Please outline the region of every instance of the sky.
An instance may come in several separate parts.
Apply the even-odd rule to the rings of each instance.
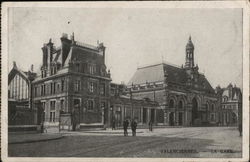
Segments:
[[[113,82],[118,83],[122,82],[127,83],[135,72],[138,67],[162,62],[163,61],[180,66],[185,63],[185,47],[190,34],[195,47],[194,54],[194,61],[199,67],[199,71],[204,74],[214,88],[218,85],[225,88],[230,83],[235,84],[242,89],[242,9],[184,9],[142,8],[138,9],[132,8],[64,8],[36,8],[11,8],[9,11],[9,38],[8,54],[9,72],[13,65],[13,61],[16,61],[18,67],[25,71],[29,69],[32,63],[36,72],[38,71],[42,63],[42,52],[41,47],[51,39],[55,46],[60,46],[60,39],[62,33],[66,33],[70,36],[74,31],[75,40],[89,44],[97,45],[97,41],[103,42],[106,47],[106,56],[105,60],[107,68],[110,69]]]

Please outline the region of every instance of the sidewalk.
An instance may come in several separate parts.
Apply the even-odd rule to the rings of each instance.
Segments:
[[[53,140],[59,139],[63,138],[62,134],[56,133],[58,134],[52,133],[54,134],[44,133],[37,133],[21,134],[9,133],[8,138],[8,144],[15,144],[28,143],[37,142]]]

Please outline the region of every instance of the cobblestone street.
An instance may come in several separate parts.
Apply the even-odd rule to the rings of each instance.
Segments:
[[[242,138],[239,135],[237,128],[229,127],[205,127],[201,128],[197,127],[191,128],[168,128],[154,129],[152,133],[145,129],[139,129],[137,132],[137,137],[131,137],[131,132],[129,132],[130,137],[124,137],[122,130],[114,130],[83,132],[73,132],[63,133],[64,138],[54,140],[29,143],[15,144],[9,144],[9,156],[33,157],[31,156],[40,157],[118,157],[193,157],[241,157],[241,143]]]

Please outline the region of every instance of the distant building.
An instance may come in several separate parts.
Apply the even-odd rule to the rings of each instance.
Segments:
[[[9,110],[8,117],[8,124],[11,125],[31,125],[36,124],[36,115],[33,109],[32,108],[32,86],[31,82],[35,79],[36,75],[37,74],[33,72],[33,66],[32,64],[31,70],[27,71],[28,72],[23,71],[17,67],[17,66],[15,62],[13,63],[13,67],[11,70],[8,75],[8,112]]]
[[[41,73],[33,82],[33,90],[34,106],[42,111],[41,122],[43,122],[46,129],[57,129],[60,125],[60,129],[74,130],[78,129],[82,126],[93,125],[103,126],[104,124],[109,122],[109,117],[107,112],[110,106],[109,97],[109,85],[111,80],[110,73],[106,71],[105,60],[105,47],[102,42],[94,46],[78,42],[74,40],[74,36],[73,34],[69,40],[68,35],[64,34],[61,38],[61,46],[56,48],[51,40],[42,47],[43,55],[42,60]]]
[[[236,85],[234,86],[231,84],[230,84],[225,88],[223,88],[217,87],[216,90],[218,94],[221,104],[219,113],[220,117],[220,125],[225,126],[236,126],[240,123],[242,122],[242,93],[240,89],[241,88],[236,87]]]
[[[200,73],[198,66],[194,64],[194,46],[190,37],[186,46],[186,59],[185,66],[180,67],[165,63],[161,63],[138,68],[137,70],[127,85],[127,93],[132,93],[134,99],[149,99],[152,101],[156,101],[159,105],[160,109],[156,109],[148,112],[150,117],[152,113],[157,115],[155,119],[159,125],[160,124],[175,126],[213,125],[219,121],[217,112],[219,105],[215,92],[206,78],[205,75]]]

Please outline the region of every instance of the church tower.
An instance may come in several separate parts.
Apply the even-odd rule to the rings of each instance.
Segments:
[[[191,37],[190,35],[188,42],[186,46],[186,57],[185,68],[193,68],[194,66],[194,46],[191,39]]]

